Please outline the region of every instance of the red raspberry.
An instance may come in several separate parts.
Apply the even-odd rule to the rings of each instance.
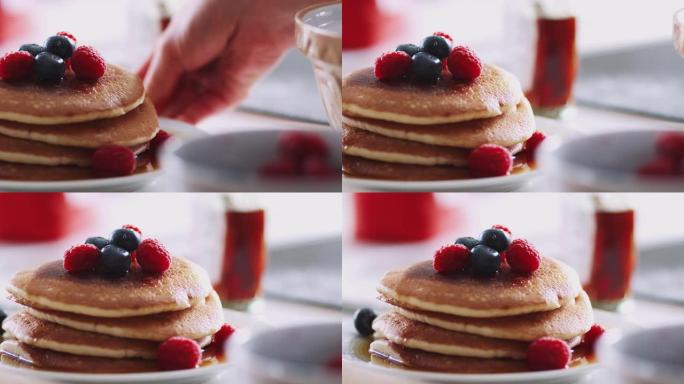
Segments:
[[[159,346],[157,353],[157,358],[160,368],[167,370],[174,370],[196,368],[200,361],[202,354],[199,344],[195,341],[188,338],[175,336],[168,339]]]
[[[220,353],[223,351],[225,344],[235,331],[233,327],[228,324],[223,324],[219,330],[212,336],[211,346],[216,349],[217,352]]]
[[[501,176],[509,174],[512,169],[513,160],[509,151],[505,148],[501,146],[493,144],[483,144],[472,151],[469,156],[468,161],[471,173],[477,177],[484,177]]]
[[[665,157],[661,156],[651,160],[637,169],[637,173],[642,176],[670,176],[678,174],[680,170],[680,166],[676,160],[670,157]]]
[[[169,269],[171,262],[171,256],[164,246],[157,239],[145,239],[140,244],[136,250],[136,258],[138,263],[145,272],[162,273],[168,269]]]
[[[566,342],[560,339],[551,337],[543,337],[533,342],[528,346],[527,355],[527,362],[530,369],[535,370],[547,370],[567,368],[571,357],[571,351]]]
[[[159,149],[166,141],[172,137],[172,135],[166,131],[164,130],[159,130],[157,134],[155,136],[150,142],[150,151],[155,155],[157,154]]]
[[[317,157],[308,157],[303,161],[302,166],[302,170],[303,174],[311,176],[322,177],[330,177],[336,174],[333,168],[330,166],[325,158]]]
[[[524,146],[524,150],[527,154],[530,161],[535,161],[536,150],[540,144],[544,141],[546,137],[544,133],[540,131],[535,131],[531,137],[525,142]]]
[[[498,229],[503,231],[507,233],[508,233],[509,236],[513,234],[512,233],[511,231],[508,227],[498,224],[491,226],[492,229]]]
[[[91,165],[96,175],[103,177],[110,177],[130,175],[136,170],[136,156],[129,148],[119,145],[107,145],[97,149],[91,157]]]
[[[657,152],[661,155],[680,159],[684,157],[684,133],[678,132],[666,132],[659,134],[656,138],[656,148]]]
[[[61,32],[57,32],[56,35],[61,36],[67,37],[67,38],[71,39],[76,45],[77,41],[76,37],[72,34],[68,32],[64,31],[59,31]]]
[[[93,82],[97,80],[104,75],[106,68],[106,62],[95,49],[89,46],[78,46],[71,57],[71,66],[76,75],[80,80]]]
[[[258,171],[260,175],[270,177],[283,177],[296,175],[298,173],[297,166],[296,162],[292,159],[286,158],[279,158],[263,165]]]
[[[64,255],[63,266],[67,272],[78,272],[92,270],[97,266],[100,256],[100,250],[95,246],[91,244],[79,244],[74,246],[73,246],[66,251]]]
[[[605,333],[605,328],[598,324],[594,324],[587,333],[583,334],[582,344],[586,346],[590,352],[594,352],[595,347],[596,343],[601,336]]]
[[[411,68],[411,57],[405,52],[401,51],[385,52],[376,59],[374,73],[376,78],[380,80],[387,80],[399,78],[408,74]]]
[[[538,251],[524,239],[514,239],[511,243],[506,252],[507,261],[513,271],[520,273],[528,274],[532,273],[538,269],[541,261],[541,257]]]
[[[328,155],[328,148],[327,144],[323,138],[317,134],[297,131],[282,133],[278,139],[278,148],[281,156],[294,159],[298,161],[309,156],[319,156],[323,157]]]
[[[468,248],[460,244],[452,244],[448,245],[445,245],[435,252],[433,259],[433,267],[437,272],[444,273],[449,273],[458,271],[464,269],[467,265],[470,252]]]
[[[453,44],[454,41],[452,37],[448,34],[444,32],[436,32],[432,34],[434,35],[432,36],[439,36],[444,38],[448,40]]]
[[[473,81],[479,77],[482,71],[482,63],[475,53],[467,47],[463,46],[456,46],[448,56],[448,67],[455,79],[463,81]]]
[[[15,51],[5,54],[0,60],[0,78],[8,81],[28,79],[32,74],[35,59],[29,52],[23,51]]]
[[[142,231],[136,226],[130,224],[126,224],[121,227],[123,229],[129,229],[135,232],[137,232],[142,238]]]

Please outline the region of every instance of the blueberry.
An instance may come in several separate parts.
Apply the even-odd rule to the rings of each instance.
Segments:
[[[427,82],[435,83],[442,71],[442,63],[438,58],[425,52],[417,52],[412,58],[411,72],[417,80]]]
[[[359,334],[365,337],[372,335],[374,332],[372,325],[373,322],[377,316],[373,310],[368,308],[362,308],[357,310],[354,314],[354,325],[356,329]]]
[[[111,243],[124,249],[130,252],[135,251],[140,243],[140,238],[138,233],[132,230],[128,229],[121,228],[116,230],[112,233],[111,239]]]
[[[482,233],[481,238],[481,243],[496,250],[496,251],[501,252],[505,251],[509,247],[511,240],[509,235],[505,231],[498,229],[487,229]]]
[[[429,53],[439,59],[443,59],[447,57],[450,53],[452,47],[450,41],[440,36],[427,36],[422,42],[422,51]]]
[[[406,53],[411,57],[422,50],[421,49],[420,47],[414,44],[400,44],[396,49],[396,51],[402,51]]]
[[[109,240],[103,237],[90,237],[86,239],[85,243],[87,244],[91,244],[95,246],[100,250],[111,243],[110,242]]]
[[[44,47],[38,44],[23,44],[19,49],[19,51],[26,51],[30,53],[34,57],[41,53],[45,51]]]
[[[130,269],[131,263],[131,257],[129,252],[115,245],[107,245],[101,250],[100,267],[102,273],[112,277],[121,277],[127,274]]]
[[[76,47],[74,42],[70,39],[64,36],[55,35],[48,38],[45,44],[46,50],[66,60],[71,57]]]
[[[471,251],[469,259],[471,270],[474,275],[490,277],[495,276],[498,271],[500,264],[500,256],[497,251],[485,245],[476,245]]]
[[[481,243],[480,242],[479,240],[472,237],[459,237],[455,242],[455,244],[459,244],[463,245],[469,249],[471,249]]]
[[[42,52],[36,56],[34,67],[34,71],[38,79],[44,81],[50,81],[59,82],[63,78],[66,66],[65,65],[65,61],[60,57],[49,52]]]

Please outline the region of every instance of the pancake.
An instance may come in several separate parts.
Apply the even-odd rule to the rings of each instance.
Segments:
[[[0,179],[4,180],[19,181],[53,181],[76,180],[92,179],[97,178],[89,167],[63,166],[53,166],[16,163],[0,161]],[[154,171],[155,167],[152,162],[152,158],[149,152],[143,152],[137,159],[137,166],[135,174]],[[128,191],[129,185],[121,185],[122,191]],[[25,190],[25,186],[16,186],[22,190]],[[119,190],[110,188],[108,191],[113,192]],[[77,191],[81,191],[82,187],[78,187]],[[62,190],[67,187],[61,187]]]
[[[426,166],[439,165],[446,165],[460,167],[467,167],[471,150],[451,147],[424,144],[412,141],[396,139],[353,128],[343,125],[342,150],[344,154],[385,162],[422,165]],[[521,143],[508,148],[513,155],[519,152],[524,148]]]
[[[404,305],[423,310],[469,317],[483,318],[508,316],[553,310],[573,302],[582,289],[576,271],[559,261],[548,257],[542,257],[539,269],[531,275],[519,275],[512,272],[510,268],[502,268],[497,277],[492,279],[482,278],[463,273],[446,275],[435,272],[431,260],[419,262],[408,267],[385,274],[377,288],[379,293],[397,302],[400,306]]]
[[[39,125],[27,124],[10,121],[0,121],[0,135],[58,145],[88,148],[97,148],[105,145],[112,144],[131,146],[149,142],[155,136],[159,129],[156,111],[151,101],[147,98],[143,104],[122,116],[113,118],[96,120],[83,123],[48,125]]]
[[[0,120],[7,120],[30,124],[50,125],[82,122],[121,116],[134,109],[144,102],[144,88],[141,80],[137,75],[114,65],[108,64],[104,76],[94,83],[84,82],[77,79],[72,71],[67,71],[63,80],[60,84],[43,84],[32,79],[20,82],[12,82],[0,81]]]
[[[567,304],[558,309],[515,316],[488,318],[471,318],[400,307],[395,301],[381,297],[382,300],[394,305],[394,310],[398,313],[407,318],[448,330],[468,333],[493,338],[527,341],[533,341],[539,338],[547,336],[568,340],[586,333],[593,324],[593,314],[590,301],[586,293],[582,291],[573,302]]]
[[[16,163],[54,166],[71,165],[85,167],[89,167],[91,163],[91,158],[95,150],[75,147],[60,146],[5,136],[0,134],[0,161],[4,161]],[[137,155],[145,151],[148,147],[147,143],[142,143],[129,148]]]
[[[25,311],[37,318],[83,331],[92,332],[118,337],[144,340],[163,341],[173,336],[181,336],[196,339],[215,334],[224,322],[223,313],[220,300],[216,292],[212,292],[207,298],[194,306],[185,310],[161,313],[152,315],[122,318],[100,318],[63,312],[26,307]],[[27,301],[17,298],[11,298],[21,304],[28,305]]]
[[[162,274],[146,274],[135,264],[130,272],[123,278],[108,278],[97,273],[71,274],[64,270],[61,259],[43,264],[35,269],[19,272],[13,276],[7,289],[10,294],[28,302],[30,307],[101,317],[110,317],[115,318],[145,315],[185,309],[202,302],[213,291],[207,272],[188,260],[173,256],[170,268]]]
[[[444,73],[435,85],[427,85],[405,80],[392,82],[380,81],[375,78],[373,68],[365,68],[352,73],[342,80],[342,107],[344,116],[365,118],[398,122],[399,123],[424,125],[459,122],[498,116],[508,111],[514,110],[523,97],[520,83],[513,75],[495,66],[484,65],[482,73],[473,83],[457,82],[451,75]]]
[[[456,123],[425,125],[413,125],[366,118],[343,116],[342,120],[344,125],[368,131],[388,137],[418,142],[427,144],[471,149],[487,143],[508,147],[524,142],[532,136],[536,128],[533,112],[529,102],[525,98],[512,110],[507,112],[500,116],[495,117]]]

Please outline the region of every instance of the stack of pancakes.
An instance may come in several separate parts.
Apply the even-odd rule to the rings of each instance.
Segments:
[[[481,75],[471,83],[457,82],[450,74],[444,73],[435,85],[419,84],[405,79],[391,82],[376,80],[372,68],[362,69],[347,76],[343,82],[343,165],[345,173],[351,176],[380,179],[425,180],[453,179],[467,177],[467,159],[471,150],[483,144],[496,144],[506,147],[514,154],[521,152],[524,142],[535,132],[535,124],[530,104],[524,96],[519,82],[513,75],[495,66],[485,65]]]
[[[434,271],[431,261],[421,262],[402,270],[394,271],[385,275],[378,287],[380,299],[392,305],[392,311],[382,314],[374,321],[375,339],[369,347],[374,362],[421,370],[466,373],[496,373],[526,371],[526,353],[529,343],[541,337],[554,337],[566,340],[571,347],[576,346],[593,324],[593,314],[590,302],[573,269],[553,259],[543,258],[540,268],[530,276],[514,275],[509,268],[503,269],[497,278],[483,279],[465,274],[443,275]],[[581,356],[574,355],[575,363],[580,363]]]
[[[155,108],[145,96],[143,84],[138,76],[113,65],[108,65],[104,76],[92,84],[78,80],[72,72],[68,70],[61,84],[42,84],[31,81],[19,82],[0,81],[0,179],[19,180],[58,180],[81,179],[95,177],[89,167],[92,154],[99,147],[111,144],[127,146],[138,155],[138,171],[151,169],[150,156],[144,153],[159,129]]]
[[[218,295],[213,291],[206,271],[186,260],[174,257],[170,269],[159,275],[144,274],[139,267],[133,268],[125,278],[110,279],[94,274],[80,276],[66,273],[60,261],[49,262],[33,270],[18,273],[12,279],[8,290],[11,299],[23,306],[23,310],[8,317],[2,324],[5,341],[0,344],[0,354],[3,363],[18,366],[26,366],[47,370],[104,373],[139,372],[159,370],[156,360],[157,349],[160,343],[175,335],[196,339],[201,346],[205,346],[211,341],[211,337],[223,324],[223,313]]]

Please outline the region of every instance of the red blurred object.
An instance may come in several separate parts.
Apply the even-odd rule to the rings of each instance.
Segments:
[[[343,24],[342,43],[343,49],[358,49],[368,47],[373,45],[381,39],[384,26],[383,18],[375,0],[343,0],[342,18]]]
[[[436,234],[440,226],[439,210],[433,193],[355,193],[355,235],[358,240],[385,242],[406,242],[426,240]]]
[[[64,193],[0,193],[0,240],[22,242],[48,241],[60,239],[68,232],[70,221],[70,208]]]

